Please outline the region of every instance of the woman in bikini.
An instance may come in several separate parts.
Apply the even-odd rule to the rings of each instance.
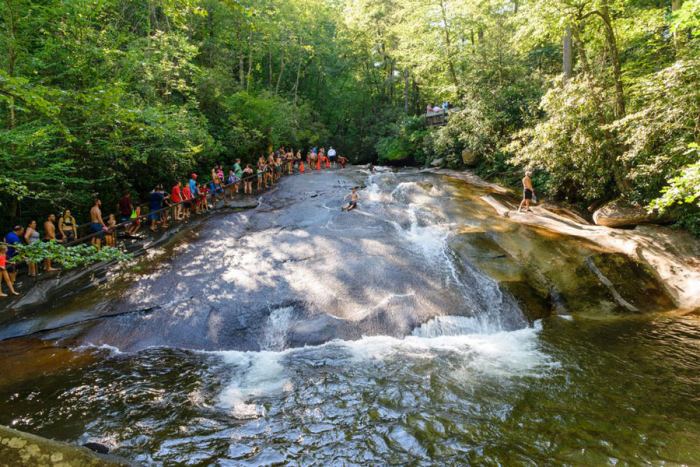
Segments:
[[[250,164],[247,164],[245,168],[242,173],[243,174],[244,194],[252,194],[253,190],[252,183],[253,185],[252,179],[254,172]]]
[[[24,239],[27,244],[30,245],[40,241],[40,235],[37,229],[37,222],[33,219],[28,225],[27,229],[25,230]],[[37,263],[27,262],[28,268],[28,275],[31,277],[37,277]]]
[[[71,213],[67,208],[59,219],[58,227],[60,235],[64,243],[69,243],[73,241],[77,238],[77,224]]]

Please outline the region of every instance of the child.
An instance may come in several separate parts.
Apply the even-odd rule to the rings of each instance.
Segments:
[[[349,211],[356,208],[357,207],[357,203],[359,200],[359,195],[357,192],[357,187],[353,187],[351,193],[347,195],[344,199],[348,199],[348,197],[350,201],[349,201],[348,205],[342,208],[343,211]]]
[[[140,228],[141,224],[141,207],[137,206],[132,212],[130,217],[131,223],[129,227],[127,232],[129,236],[134,236]]]
[[[20,295],[15,290],[12,282],[7,271],[7,255],[8,247],[5,245],[0,245],[0,271],[1,279],[3,279],[8,286],[9,291],[13,295]],[[7,297],[8,295],[3,293],[0,286],[0,297]]]
[[[117,223],[116,218],[114,214],[109,214],[107,225],[108,230],[107,230],[105,238],[106,244],[107,246],[114,247],[116,246],[116,227]]]

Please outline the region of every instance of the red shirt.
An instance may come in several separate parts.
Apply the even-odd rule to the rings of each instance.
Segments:
[[[171,195],[171,199],[174,203],[178,203],[182,201],[181,195],[181,191],[180,186],[176,185],[172,187]]]
[[[183,189],[182,190],[182,197],[184,200],[188,200],[192,199],[192,195],[190,189],[188,185],[185,185]]]
[[[4,254],[0,254],[0,269],[5,269],[6,267],[6,255]]]

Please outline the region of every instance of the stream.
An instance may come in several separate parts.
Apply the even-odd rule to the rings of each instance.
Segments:
[[[410,169],[368,171],[356,168],[287,177],[261,198],[259,207],[251,211],[214,213],[207,221],[130,264],[105,284],[36,311],[19,322],[1,322],[0,336],[28,335],[0,341],[0,424],[73,443],[98,442],[140,465],[241,465],[512,464],[700,464],[700,315],[679,312],[649,268],[586,241],[499,218],[481,198],[492,190],[454,177]],[[355,184],[361,186],[359,209],[341,213],[343,198]]]

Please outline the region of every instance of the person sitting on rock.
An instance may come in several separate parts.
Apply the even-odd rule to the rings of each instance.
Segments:
[[[359,200],[359,194],[357,191],[357,187],[353,187],[351,193],[347,195],[346,195],[344,199],[349,199],[349,201],[348,205],[343,207],[342,210],[345,211],[349,211],[354,209],[357,207],[357,203]]]

